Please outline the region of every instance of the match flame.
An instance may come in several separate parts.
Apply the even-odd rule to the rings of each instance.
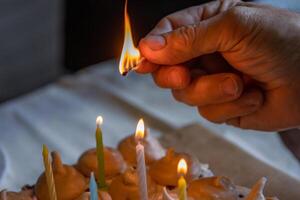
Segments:
[[[135,47],[133,42],[131,28],[129,16],[127,10],[127,0],[126,0],[125,4],[124,15],[124,41],[121,56],[119,64],[119,70],[121,75],[125,75],[132,69],[136,66],[140,58],[140,54],[139,50]]]
[[[182,160],[181,158],[178,164],[177,169],[178,174],[182,175],[186,175],[187,171],[187,164],[185,160],[185,159],[182,158]]]
[[[135,136],[136,139],[139,140],[143,139],[144,137],[145,127],[143,119],[141,118],[138,122],[136,129]]]

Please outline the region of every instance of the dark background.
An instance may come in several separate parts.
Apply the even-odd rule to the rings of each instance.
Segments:
[[[124,0],[103,1],[97,0],[89,0],[85,1],[83,6],[81,1],[67,0],[66,5],[65,48],[65,66],[70,70],[77,70],[81,68],[112,57],[118,57],[121,51],[123,38],[123,22],[124,18],[123,14],[124,4]],[[143,0],[136,1],[128,0],[128,9],[131,20],[135,42],[137,43],[139,39],[143,36],[164,16],[177,10],[202,3],[207,2],[202,0],[163,0],[159,1]]]

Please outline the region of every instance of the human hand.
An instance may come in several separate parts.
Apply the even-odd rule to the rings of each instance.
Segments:
[[[157,85],[164,88],[171,88],[175,99],[192,106],[197,106],[200,114],[208,120],[218,123],[227,123],[241,128],[271,131],[300,126],[300,15],[268,6],[231,0],[219,0],[199,6],[189,8],[172,14],[162,19],[157,25],[145,38],[140,41],[139,47],[142,54],[145,58],[138,67],[137,73],[151,73]]]

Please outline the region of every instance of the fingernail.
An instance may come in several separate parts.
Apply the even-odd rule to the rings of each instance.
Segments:
[[[166,41],[164,37],[159,35],[150,35],[146,37],[143,40],[149,48],[155,51],[155,50],[159,50],[163,48],[166,44]]]
[[[256,107],[260,105],[260,102],[255,99],[249,99],[251,100],[247,100],[245,103],[247,106]]]
[[[254,94],[249,93],[247,97],[246,99],[245,97],[245,105],[253,107],[257,107],[261,105],[262,103],[262,97]]]
[[[231,78],[227,78],[221,83],[221,87],[224,93],[228,95],[232,95],[230,96],[236,95],[238,91],[238,87],[236,82]]]

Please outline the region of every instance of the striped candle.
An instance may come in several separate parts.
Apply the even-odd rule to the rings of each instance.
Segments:
[[[57,200],[56,190],[55,187],[55,183],[53,173],[51,162],[49,158],[49,153],[48,149],[46,145],[43,145],[43,153],[42,151],[43,157],[45,170],[45,174],[48,188],[49,196],[50,200]]]

